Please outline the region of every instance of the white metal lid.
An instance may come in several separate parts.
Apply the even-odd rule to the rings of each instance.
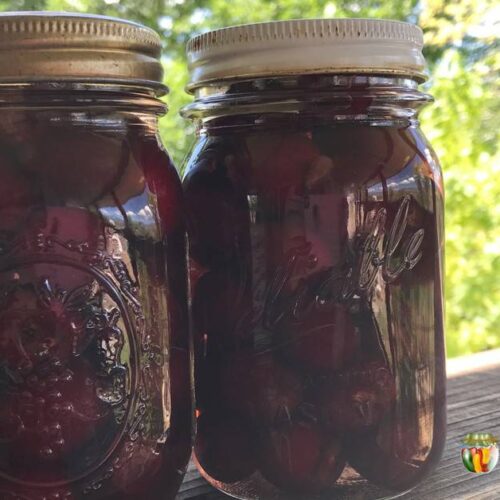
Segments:
[[[188,89],[192,89],[211,82],[229,79],[321,73],[367,73],[407,75],[424,81],[426,77],[426,63],[422,54],[423,36],[421,29],[415,25],[398,21],[371,19],[313,19],[270,22],[230,27],[211,31],[194,37],[188,42],[187,52],[191,78]]]

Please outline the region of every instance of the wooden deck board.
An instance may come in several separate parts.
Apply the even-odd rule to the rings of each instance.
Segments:
[[[466,433],[476,431],[493,433],[500,436],[500,350],[496,350],[453,360],[448,365],[449,376],[448,385],[448,420],[447,441],[443,457],[437,470],[418,487],[400,498],[404,500],[489,500],[500,499],[500,464],[489,474],[479,475],[468,472],[461,463],[460,450],[460,441]],[[202,500],[221,500],[230,498],[212,489],[201,477],[191,463],[177,500],[193,499]]]

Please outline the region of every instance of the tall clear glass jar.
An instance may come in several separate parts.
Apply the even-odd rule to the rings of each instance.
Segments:
[[[214,486],[234,497],[247,499],[378,498],[394,496],[413,487],[437,464],[445,441],[445,356],[443,334],[443,187],[439,163],[419,127],[417,116],[420,107],[431,99],[417,88],[424,77],[421,30],[405,23],[367,20],[325,20],[269,23],[224,29],[195,37],[188,46],[195,100],[183,113],[197,124],[198,140],[187,161],[183,183],[188,213],[192,313],[197,355],[196,381],[198,418],[195,458],[202,474]]]
[[[158,97],[166,92],[162,79],[159,37],[147,28],[121,20],[99,17],[41,13],[0,15],[0,273],[0,498],[11,500],[74,499],[105,500],[174,498],[181,482],[191,449],[191,399],[185,251],[185,228],[182,211],[182,188],[177,173],[159,140],[157,122],[166,109]]]

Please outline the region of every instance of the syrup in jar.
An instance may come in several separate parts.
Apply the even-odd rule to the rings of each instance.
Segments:
[[[441,454],[445,436],[445,366],[442,295],[443,193],[440,166],[418,126],[417,111],[430,97],[417,90],[424,71],[421,31],[412,25],[390,21],[332,20],[279,22],[231,28],[195,37],[188,46],[195,99],[183,112],[198,125],[199,137],[187,162],[183,183],[188,213],[191,297],[197,362],[195,371],[198,418],[195,459],[202,475],[216,487],[234,497],[248,499],[385,498],[411,489],[435,466]]]
[[[17,57],[9,66],[7,50],[0,55],[0,268],[0,498],[9,500],[76,499],[103,500],[175,498],[191,449],[191,403],[182,189],[175,168],[157,140],[157,121],[165,109],[157,97],[165,91],[161,83],[160,46],[157,34],[144,27],[124,21],[100,17],[36,13],[0,15],[1,31]],[[72,64],[60,65],[50,61],[53,55],[59,62],[70,55]]]

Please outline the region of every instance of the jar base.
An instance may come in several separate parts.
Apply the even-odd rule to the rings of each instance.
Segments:
[[[308,493],[295,494],[289,491],[285,492],[272,485],[258,470],[246,479],[232,483],[226,483],[218,481],[209,476],[193,455],[194,461],[202,477],[212,486],[230,497],[242,500],[292,500],[347,500],[393,500],[401,497],[414,489],[420,481],[401,491],[393,491],[374,485],[365,479],[349,466],[347,466],[337,482],[336,486],[327,492],[314,494]]]

